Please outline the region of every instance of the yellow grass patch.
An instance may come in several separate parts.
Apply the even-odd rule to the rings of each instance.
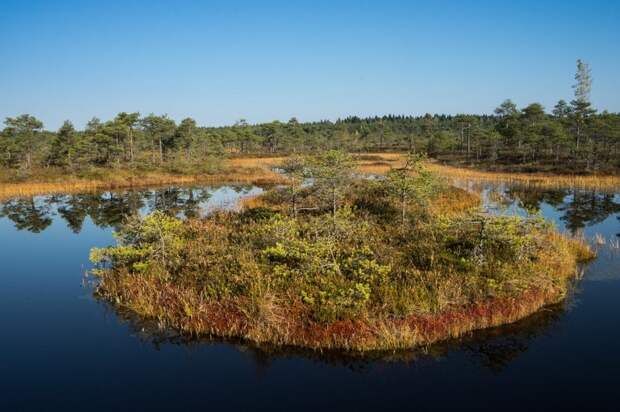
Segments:
[[[471,179],[485,181],[527,184],[532,186],[548,188],[575,187],[587,189],[612,190],[620,188],[620,176],[606,175],[565,175],[534,173],[518,173],[496,172],[488,172],[471,169],[454,167],[431,162],[428,163],[429,169],[445,177],[455,179]]]
[[[50,193],[69,193],[176,184],[211,183],[242,183],[271,184],[284,183],[287,179],[271,170],[281,164],[286,157],[280,156],[271,157],[254,157],[226,159],[223,163],[224,171],[214,174],[204,175],[183,175],[160,172],[151,172],[141,175],[134,174],[126,170],[115,171],[112,178],[88,179],[71,176],[59,176],[48,181],[31,181],[19,183],[0,183],[0,198],[27,196]],[[550,188],[567,187],[577,187],[589,189],[612,190],[620,188],[620,176],[579,175],[558,175],[531,173],[486,172],[472,169],[454,167],[428,161],[429,169],[447,178],[454,179],[470,179],[495,182],[512,182]],[[365,153],[354,155],[358,162],[358,172],[379,175],[387,173],[390,169],[404,166],[405,155],[398,153]]]
[[[14,183],[0,183],[0,199],[56,193],[71,193],[130,188],[138,188],[177,184],[181,185],[203,183],[242,183],[265,184],[275,184],[284,182],[284,178],[280,175],[264,168],[242,169],[214,174],[190,175],[178,175],[166,173],[151,172],[144,175],[134,175],[125,171],[121,171],[113,177],[104,179],[85,179],[71,176],[67,177],[58,177],[55,181]]]

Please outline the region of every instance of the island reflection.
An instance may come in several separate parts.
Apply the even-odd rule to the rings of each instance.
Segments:
[[[231,345],[251,358],[258,372],[267,370],[278,360],[300,358],[328,365],[344,367],[357,373],[365,373],[382,364],[409,364],[426,361],[440,361],[454,355],[464,355],[470,362],[498,375],[528,350],[536,339],[553,334],[571,300],[565,302],[549,306],[524,319],[511,324],[475,331],[464,337],[441,342],[420,348],[394,351],[366,351],[362,353],[329,349],[319,351],[305,348],[267,345],[258,345],[238,339],[229,339],[218,337],[197,337],[181,334],[176,330],[162,327],[156,321],[142,318],[131,312],[104,302],[100,302],[106,310],[122,322],[127,324],[133,336],[145,344],[152,345],[157,351],[166,345],[180,345],[190,349],[224,344]]]

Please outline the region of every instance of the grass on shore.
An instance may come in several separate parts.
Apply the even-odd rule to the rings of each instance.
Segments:
[[[207,183],[239,183],[272,184],[284,183],[285,179],[273,170],[279,166],[285,158],[280,156],[273,157],[246,157],[225,159],[214,170],[202,171],[181,170],[172,172],[164,170],[145,171],[126,169],[102,168],[89,170],[85,173],[68,173],[64,170],[51,168],[32,171],[27,177],[16,178],[14,171],[0,170],[0,199],[51,193],[70,193],[176,184]],[[578,175],[563,175],[528,173],[485,172],[480,170],[448,166],[429,161],[428,166],[430,170],[450,179],[513,182],[547,188],[568,187],[575,187],[587,189],[612,190],[620,188],[620,176]],[[403,167],[405,156],[397,153],[369,153],[356,155],[359,173],[383,175],[393,168]]]
[[[226,159],[213,167],[207,167],[202,170],[187,169],[171,171],[163,169],[159,170],[146,170],[122,168],[93,168],[78,172],[71,172],[58,168],[46,168],[33,170],[24,175],[14,170],[0,169],[0,199],[58,193],[72,193],[131,188],[158,186],[169,184],[222,183],[285,184],[285,178],[272,170],[281,164],[285,157],[247,157]],[[397,154],[370,154],[360,161],[360,171],[376,162],[392,161],[403,156]],[[392,166],[385,167],[381,170],[388,171]]]
[[[129,222],[118,235],[119,246],[93,250],[91,258],[103,265],[94,272],[99,276],[98,296],[142,316],[156,321],[163,327],[173,327],[190,336],[207,335],[240,338],[259,344],[293,345],[316,349],[335,348],[359,351],[409,348],[463,335],[472,330],[513,322],[565,297],[579,261],[590,259],[594,254],[583,241],[564,237],[540,219],[530,219],[480,216],[470,210],[479,201],[474,195],[445,185],[427,206],[411,206],[406,224],[399,223],[399,202],[394,203],[379,183],[359,181],[349,187],[345,202],[334,218],[326,207],[293,218],[289,213],[285,189],[275,189],[246,203],[241,213],[221,212],[206,218],[183,221],[160,213]],[[313,199],[312,187],[299,194],[300,201]]]
[[[426,166],[433,172],[450,179],[487,181],[528,184],[536,187],[547,188],[572,187],[587,189],[610,190],[616,190],[620,188],[620,176],[612,175],[582,175],[539,173],[511,172],[481,171],[477,169],[444,165],[434,161],[429,161]],[[406,158],[403,154],[395,153],[369,153],[355,155],[358,165],[357,169],[361,173],[369,174],[384,175],[392,169],[402,167]],[[271,168],[276,167],[283,161],[284,157],[270,157],[266,158],[239,158],[230,160],[230,164],[242,167],[267,167]]]
[[[17,181],[5,178],[0,174],[0,199],[31,196],[42,194],[90,192],[95,191],[159,186],[171,184],[218,183],[251,183],[261,185],[284,183],[285,179],[280,175],[264,167],[236,167],[226,165],[222,168],[205,173],[175,173],[167,171],[144,171],[125,169],[95,169],[83,174],[67,174],[60,170],[50,169],[42,171],[35,171],[32,176],[24,181]]]
[[[620,187],[620,176],[608,175],[576,175],[532,173],[489,172],[473,169],[449,166],[440,164],[435,162],[430,162],[428,168],[444,177],[461,180],[475,180],[495,182],[518,183],[544,188],[557,188],[572,187],[586,189],[609,190],[618,190]]]
[[[429,161],[426,166],[432,171],[444,177],[451,179],[514,183],[525,184],[543,188],[557,188],[572,187],[586,189],[609,190],[620,190],[620,175],[599,175],[595,174],[587,175],[543,173],[484,171],[478,169],[445,165],[435,161]],[[374,161],[367,160],[360,163],[359,170],[364,173],[383,175],[393,168],[400,167],[404,164],[404,156],[393,153],[376,153]]]

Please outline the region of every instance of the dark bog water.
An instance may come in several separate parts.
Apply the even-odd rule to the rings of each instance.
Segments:
[[[174,336],[152,336],[144,324],[117,314],[110,306],[93,300],[91,288],[81,285],[90,247],[112,244],[112,230],[127,212],[165,209],[189,216],[213,207],[232,207],[236,198],[261,191],[257,188],[170,189],[113,193],[38,197],[0,203],[0,410],[181,410],[278,409],[316,410],[320,408],[365,410],[388,409],[499,409],[508,410],[565,408],[617,410],[620,359],[620,250],[613,247],[620,238],[620,195],[568,190],[539,190],[486,186],[484,192],[495,213],[538,212],[557,223],[562,230],[582,231],[589,240],[599,233],[599,258],[588,266],[574,296],[564,304],[546,309],[516,324],[476,333],[463,340],[436,345],[425,350],[351,358],[341,354],[258,349],[238,343],[217,341],[187,342]]]

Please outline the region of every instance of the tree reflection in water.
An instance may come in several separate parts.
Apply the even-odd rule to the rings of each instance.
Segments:
[[[38,233],[43,231],[52,224],[51,211],[51,206],[49,202],[32,197],[21,199],[12,199],[2,204],[0,210],[0,217],[5,217],[14,222],[15,226],[18,230],[27,230],[31,232]]]
[[[589,226],[603,222],[609,216],[615,214],[620,213],[620,202],[614,194],[591,191],[587,192],[573,190],[569,197],[571,200],[560,206],[558,210],[564,213],[562,219],[566,224],[567,229],[574,233],[582,229],[586,226]]]
[[[620,196],[614,193],[592,190],[570,189],[545,189],[515,185],[504,189],[498,186],[494,189],[502,191],[501,195],[505,198],[504,204],[514,204],[518,207],[530,213],[539,213],[544,205],[550,206],[560,214],[560,219],[571,234],[577,234],[585,228],[605,221],[608,217],[620,213]]]
[[[135,190],[119,192],[88,193],[84,194],[40,196],[7,200],[0,204],[0,215],[13,221],[17,229],[40,233],[52,224],[54,216],[60,216],[74,233],[80,233],[86,217],[90,217],[95,225],[102,228],[117,228],[127,216],[142,212],[146,213],[157,210],[184,217],[195,217],[204,212],[203,207],[214,193],[211,189],[170,187],[156,190]],[[500,185],[486,186],[491,193],[490,198],[506,207],[513,205],[530,213],[539,213],[544,205],[549,206],[560,214],[560,219],[572,234],[576,234],[585,227],[600,223],[612,215],[620,213],[620,196],[613,193],[572,189],[544,189],[533,186],[516,185],[507,187]],[[252,191],[253,186],[225,187],[233,190],[237,198]],[[223,199],[219,204],[210,205],[211,208],[227,207]]]
[[[6,218],[13,222],[17,230],[26,230],[36,233],[42,232],[52,224],[55,217],[61,217],[73,233],[80,233],[88,216],[97,227],[117,229],[127,216],[159,210],[177,216],[196,217],[217,207],[228,207],[239,198],[258,188],[248,185],[219,188],[225,198],[221,200],[214,198],[216,205],[208,205],[212,196],[218,197],[218,191],[210,188],[185,188],[173,187],[151,190],[132,190],[128,191],[40,196],[7,200],[0,203],[0,218]]]

